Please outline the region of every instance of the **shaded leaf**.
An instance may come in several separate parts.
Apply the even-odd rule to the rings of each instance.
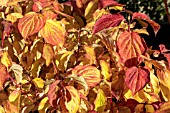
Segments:
[[[43,16],[41,14],[33,12],[30,12],[25,15],[24,16],[24,17],[20,19],[18,24],[18,28],[21,34],[25,40],[30,36],[36,33],[42,28],[43,28],[44,24],[45,24],[45,20]]]
[[[162,104],[161,104],[159,109],[154,112],[155,113],[169,113],[170,109],[170,102],[166,102]]]
[[[57,85],[59,84],[60,80],[57,80],[51,84],[49,88],[48,95],[49,102],[52,107],[56,107],[57,103],[56,105],[57,99],[56,101],[57,97],[56,93],[57,89]]]
[[[20,65],[16,64],[13,63],[9,70],[9,71],[13,71],[16,79],[17,84],[21,83],[22,79],[23,69]]]
[[[155,36],[160,28],[160,25],[155,22],[149,18],[146,14],[142,13],[135,13],[137,12],[133,13],[132,18],[132,20],[137,19],[141,19],[147,21],[152,27],[155,33]]]
[[[73,75],[69,75],[71,76],[66,77],[71,79],[83,86],[86,92],[88,90],[88,86],[86,81],[85,80],[82,76]]]
[[[142,67],[139,68],[135,67],[130,67],[132,68],[128,68],[125,74],[126,74],[125,81],[126,84],[131,91],[132,91],[133,95],[137,93],[139,91],[150,81],[149,74],[150,74],[148,70]]]
[[[72,70],[72,74],[79,75],[77,76],[82,76],[86,81],[89,87],[93,87],[97,85],[99,82],[100,84],[101,78],[100,72],[96,67],[92,66],[87,66],[89,65],[83,66],[79,65],[77,66]]]
[[[110,27],[114,27],[119,25],[120,22],[124,20],[124,17],[120,14],[106,14],[104,15],[96,21],[96,22],[93,29],[93,33],[96,33],[104,29],[106,29]]]
[[[34,78],[33,81],[36,87],[39,88],[43,88],[44,86],[44,80],[40,78]]]
[[[165,45],[161,44],[159,46],[161,52],[166,58],[168,62],[169,66],[170,69],[170,54],[168,49],[166,49]]]
[[[20,95],[21,97],[21,91],[17,90],[14,90],[9,96],[9,101],[12,102],[16,101],[16,100]]]
[[[65,102],[66,108],[68,109],[69,113],[77,113],[78,110],[80,105],[80,98],[77,90],[72,86],[66,86],[66,88],[69,92],[71,96],[71,100],[69,102]]]
[[[46,42],[51,44],[55,46],[63,47],[65,40],[65,30],[64,28],[59,21],[54,21],[50,19],[48,19],[47,21],[46,19],[46,23],[45,25],[40,31],[41,36],[45,39]]]
[[[87,59],[91,60],[90,61],[90,65],[97,63],[96,62],[96,55],[93,47],[88,46],[84,46],[84,50],[86,51],[86,55],[85,55]]]
[[[8,76],[6,68],[3,64],[0,63],[0,90],[3,90],[4,86],[4,84],[9,77]]]
[[[53,58],[54,54],[54,52],[52,46],[51,46],[48,44],[44,44],[43,51],[43,56],[42,54],[43,57],[46,61],[46,66],[48,67],[50,64]]]
[[[126,61],[127,61],[127,66],[126,64],[126,66],[129,67],[137,65],[138,63],[136,58],[141,55],[144,54],[145,54],[145,53],[147,49],[146,45],[144,41],[137,33],[133,32],[124,31],[121,35],[120,33],[120,35],[117,42],[118,52],[120,55],[123,61],[124,64]],[[129,60],[128,62],[127,59],[128,60]]]
[[[104,90],[99,89],[97,93],[97,96],[94,102],[95,108],[95,110],[99,112],[103,112],[107,104],[107,100],[103,91]]]

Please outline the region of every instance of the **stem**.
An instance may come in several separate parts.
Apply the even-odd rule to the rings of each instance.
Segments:
[[[167,0],[164,0],[165,8],[166,13],[168,20],[169,25],[170,23],[170,16],[168,8]]]

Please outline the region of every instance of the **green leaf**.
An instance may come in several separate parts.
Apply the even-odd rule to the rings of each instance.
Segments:
[[[103,112],[105,108],[107,103],[106,102],[107,100],[103,91],[104,90],[99,89],[97,95],[97,96],[94,102],[95,108],[95,110],[99,112]]]

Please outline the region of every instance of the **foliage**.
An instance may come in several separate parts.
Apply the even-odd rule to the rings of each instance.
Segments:
[[[153,50],[146,45],[145,40],[139,35],[142,34],[150,35],[147,30],[148,24],[152,27],[155,34],[156,35],[161,26],[152,20],[145,14],[137,12],[132,12],[126,9],[124,5],[112,0],[35,0],[2,0],[0,3],[0,34],[1,40],[0,57],[1,61],[0,66],[0,112],[3,113],[26,113],[38,111],[40,113],[51,113],[55,112],[70,113],[75,113],[120,112],[120,113],[147,112],[165,113],[170,111],[169,103],[170,99],[170,87],[169,83],[170,75],[170,57],[169,52],[164,45],[160,45],[160,50]],[[142,28],[136,28],[137,23],[141,24]],[[125,12],[128,16],[122,16]]]

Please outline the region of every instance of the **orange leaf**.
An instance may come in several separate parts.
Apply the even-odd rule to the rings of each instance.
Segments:
[[[40,14],[34,12],[31,12],[27,13],[24,17],[20,19],[18,24],[18,28],[21,34],[25,40],[30,36],[36,33],[44,26],[45,22],[45,21],[44,17]]]
[[[2,91],[4,84],[8,78],[7,73],[6,67],[2,64],[0,62],[0,91],[1,89]]]
[[[85,79],[89,87],[93,87],[97,85],[99,82],[100,84],[101,79],[100,76],[101,78],[100,72],[96,67],[92,66],[87,66],[89,65],[83,66],[79,65],[77,66],[73,69],[72,74],[77,74],[75,75],[81,76]]]
[[[128,64],[124,64],[128,67],[134,66],[138,63],[136,58],[141,55],[145,53],[147,48],[145,43],[143,39],[137,34],[139,33],[124,31],[119,37],[117,43],[118,48],[118,52],[120,55],[123,61],[123,63],[127,63]],[[128,59],[128,63],[127,61]]]
[[[54,54],[53,48],[49,45],[48,44],[44,44],[43,51],[43,57],[46,61],[46,66],[49,66],[53,58]]]
[[[65,40],[65,30],[64,28],[59,21],[54,21],[50,19],[48,19],[47,21],[46,19],[46,23],[45,25],[40,31],[41,36],[45,39],[46,42],[51,44],[55,46],[63,47]]]

